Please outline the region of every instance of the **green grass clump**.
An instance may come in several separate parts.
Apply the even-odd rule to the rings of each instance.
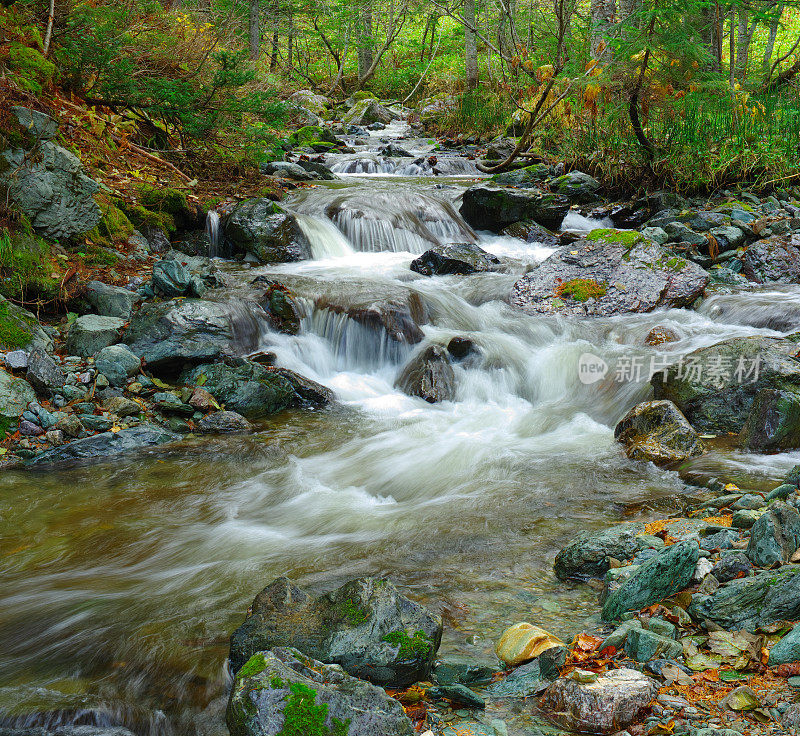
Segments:
[[[599,298],[603,296],[607,293],[607,284],[604,282],[598,282],[592,279],[572,279],[560,285],[558,292],[558,296],[570,297],[577,302],[585,302],[591,298]]]
[[[350,719],[343,721],[333,717],[332,727],[325,726],[328,713],[328,704],[324,703],[316,704],[317,691],[301,683],[293,683],[289,686],[290,694],[283,712],[284,718],[283,726],[276,736],[346,736],[349,730]]]
[[[55,72],[55,65],[44,57],[38,50],[28,47],[18,42],[12,42],[9,47],[7,61],[8,66],[11,71],[13,77],[20,87],[34,94],[41,94],[44,88],[51,83]]]
[[[405,631],[398,631],[392,632],[384,636],[382,640],[399,647],[398,655],[403,659],[410,659],[424,657],[430,653],[433,645],[431,641],[423,631],[419,630],[414,633],[413,637],[409,637]]]

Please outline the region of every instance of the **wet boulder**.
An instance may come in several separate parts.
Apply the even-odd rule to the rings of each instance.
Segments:
[[[41,348],[34,348],[28,356],[26,375],[28,381],[40,395],[51,396],[64,386],[66,379],[64,372],[54,358]]]
[[[772,667],[792,663],[800,662],[800,625],[795,625],[789,633],[788,633],[774,645],[770,651],[769,656],[768,665]]]
[[[169,301],[145,304],[133,317],[124,338],[133,353],[145,361],[149,369],[161,372],[179,372],[186,363],[194,364],[216,360],[223,356],[240,352],[249,352],[256,349],[261,328],[256,314],[244,304],[234,304],[193,299],[177,299]]]
[[[559,228],[569,209],[569,201],[560,195],[529,190],[508,189],[491,184],[477,184],[464,191],[460,213],[466,222],[473,227],[498,232],[517,222],[530,219],[549,229],[554,230]]]
[[[264,174],[277,176],[283,178],[295,181],[309,181],[320,180],[324,178],[317,173],[306,169],[297,163],[285,161],[274,161],[260,166],[261,170]]]
[[[250,254],[261,263],[291,262],[312,258],[310,243],[294,215],[285,212],[271,200],[265,198],[247,199],[238,204],[225,219],[223,223],[224,236],[231,244],[235,252]]]
[[[148,424],[141,424],[134,427],[121,429],[117,432],[106,431],[96,435],[76,440],[68,444],[50,449],[38,455],[25,464],[32,466],[55,465],[77,461],[109,457],[167,443],[177,439],[177,435],[163,428]]]
[[[234,681],[225,719],[231,736],[277,736],[281,734],[351,736],[414,736],[416,732],[400,703],[389,697],[384,690],[347,674],[341,667],[315,660],[294,648],[277,647],[269,651],[256,652],[240,669]]]
[[[408,395],[419,397],[430,403],[453,400],[455,393],[455,374],[445,349],[437,345],[429,345],[410,359],[408,363],[402,369],[395,382],[395,386]]]
[[[663,600],[683,590],[691,584],[699,555],[699,544],[695,541],[683,541],[666,548],[653,557],[637,567],[631,576],[616,590],[606,597],[602,610],[602,620],[611,621],[619,619],[624,612],[636,611]]]
[[[453,274],[469,274],[494,270],[500,265],[500,259],[488,253],[478,246],[470,243],[436,245],[411,262],[410,266],[411,270],[426,276]]]
[[[652,462],[657,465],[665,465],[683,461],[691,457],[701,455],[704,451],[704,447],[698,435],[680,411],[671,401],[647,401],[637,405],[630,410],[615,427],[614,435],[616,440],[624,445],[626,454],[630,459]]]
[[[559,552],[555,559],[554,567],[556,576],[561,580],[572,578],[584,579],[591,577],[602,577],[610,568],[610,559],[625,561],[633,557],[640,547],[636,536],[644,533],[645,525],[638,523],[623,523],[598,532],[580,532],[577,539]]]
[[[557,247],[559,244],[558,239],[554,233],[531,220],[525,220],[513,224],[503,229],[500,234],[507,236],[519,238],[527,243],[537,243],[549,247]]]
[[[655,399],[671,400],[698,432],[723,434],[740,432],[754,407],[755,396],[765,389],[777,389],[791,391],[800,386],[800,362],[794,357],[800,348],[795,338],[778,338],[754,336],[734,338],[694,351],[662,373],[657,373],[652,380]]]
[[[19,418],[29,403],[36,400],[36,394],[32,386],[24,379],[16,377],[4,369],[0,369],[0,419],[3,423],[14,422]]]
[[[314,598],[284,577],[276,580],[256,596],[245,621],[231,636],[230,660],[233,671],[238,672],[255,653],[278,646],[291,646],[322,662],[339,665],[351,675],[381,684],[407,685],[429,677],[441,639],[443,623],[420,605],[403,596],[390,582],[375,578],[365,578],[354,580],[327,594]]]
[[[658,308],[688,307],[702,294],[709,280],[708,274],[696,264],[674,255],[634,231],[595,230],[582,240],[560,248],[513,285],[511,304],[531,313],[585,316],[605,316],[633,312],[649,312]]]
[[[216,411],[208,414],[200,420],[198,427],[201,432],[209,434],[247,434],[253,432],[254,428],[252,424],[240,414],[232,411]]]
[[[757,628],[783,621],[795,621],[800,619],[800,565],[786,565],[775,570],[765,571],[749,577],[732,580],[722,585],[711,595],[694,594],[688,611],[695,620],[701,621],[708,619],[725,629],[733,631],[743,629],[754,633]]]
[[[789,388],[766,388],[758,392],[754,398],[751,410],[739,434],[739,445],[748,450],[762,452],[778,452],[800,448],[800,386]]]
[[[297,334],[300,329],[301,311],[291,290],[281,284],[268,280],[266,289],[260,303],[267,314],[274,329],[280,332],[288,334]]]
[[[347,125],[365,126],[375,123],[379,123],[388,124],[395,120],[401,119],[401,115],[386,107],[380,104],[376,99],[368,98],[356,102],[342,117],[342,124]]]
[[[270,370],[286,379],[290,385],[294,394],[293,405],[302,407],[315,409],[325,407],[334,401],[335,396],[332,390],[316,382],[289,369],[277,367]]]
[[[65,349],[69,355],[85,357],[90,357],[102,349],[117,342],[125,325],[125,321],[119,318],[89,314],[77,318],[71,325],[67,336]]]
[[[601,186],[600,182],[588,174],[578,171],[572,171],[550,181],[550,187],[553,192],[566,196],[570,202],[577,203],[586,203],[594,201],[598,199]]]
[[[106,346],[95,355],[95,366],[99,373],[105,375],[111,385],[118,387],[124,386],[129,378],[137,374],[141,367],[141,359],[136,355],[125,345]]]
[[[212,394],[219,403],[224,405],[225,409],[236,412],[248,419],[256,419],[271,415],[295,405],[298,399],[291,381],[277,371],[243,359],[230,359],[224,362],[198,365],[183,376],[183,381],[190,386],[200,385]]]
[[[748,247],[742,257],[743,266],[742,271],[747,278],[758,283],[770,283],[777,282],[800,283],[800,234],[794,234],[790,236],[774,236],[757,241]]]
[[[548,687],[540,702],[540,708],[552,720],[564,728],[572,730],[597,734],[611,734],[621,731],[641,717],[659,691],[656,681],[635,670],[622,668],[599,674],[579,670],[557,680]]]
[[[750,539],[746,551],[746,555],[755,566],[769,568],[775,565],[785,564],[789,562],[800,547],[800,515],[796,509],[780,501],[777,501],[770,505],[768,511],[759,517],[751,528]]]
[[[676,331],[666,326],[658,326],[651,329],[647,336],[645,338],[645,344],[651,346],[656,346],[678,341],[680,337]]]
[[[516,148],[516,141],[510,138],[498,137],[488,144],[485,157],[488,161],[498,162],[509,157]]]
[[[153,264],[152,279],[152,288],[157,295],[169,298],[184,296],[191,296],[202,298],[207,288],[202,278],[192,273],[191,269],[184,263],[177,259],[167,257]]]

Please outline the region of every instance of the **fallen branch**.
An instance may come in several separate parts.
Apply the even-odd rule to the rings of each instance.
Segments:
[[[113,139],[130,150],[137,155],[152,163],[159,165],[164,166],[178,175],[186,182],[191,182],[195,180],[188,176],[171,163],[148,152],[136,145],[112,133],[111,135]]]

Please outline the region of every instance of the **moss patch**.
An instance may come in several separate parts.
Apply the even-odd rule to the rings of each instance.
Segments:
[[[178,190],[166,187],[162,188],[158,188],[145,184],[140,187],[139,191],[141,204],[148,209],[161,213],[166,213],[173,216],[185,214],[189,209],[188,202],[184,193]]]
[[[599,298],[603,296],[607,293],[607,284],[604,282],[599,282],[592,279],[573,279],[561,284],[558,288],[558,295],[562,297],[568,297],[577,302],[585,302],[591,298]]]
[[[170,213],[153,211],[140,204],[119,203],[120,208],[135,228],[140,229],[147,226],[160,228],[169,233],[176,232],[176,226],[174,217]]]
[[[260,652],[253,655],[241,668],[237,674],[237,676],[242,678],[251,677],[259,674],[265,670],[266,666],[266,662],[263,653]]]
[[[349,624],[353,626],[357,626],[366,621],[368,617],[368,613],[363,609],[358,606],[356,602],[351,599],[347,599],[341,604],[342,610],[342,614]]]
[[[735,209],[739,209],[751,214],[756,215],[758,214],[752,205],[739,201],[730,201],[722,204],[714,208],[714,212],[728,213]]]
[[[283,712],[284,718],[283,726],[276,736],[346,736],[349,730],[350,719],[343,721],[334,717],[330,729],[326,724],[328,712],[328,704],[324,703],[316,704],[317,691],[301,683],[292,683],[289,687],[290,692],[288,700]]]
[[[44,57],[38,50],[28,47],[18,42],[12,42],[8,50],[7,63],[13,77],[20,87],[34,94],[41,94],[44,88],[51,83],[55,72],[55,65]]]
[[[398,656],[402,659],[413,659],[427,656],[431,651],[433,644],[432,642],[423,631],[419,630],[411,637],[404,631],[398,631],[392,632],[384,636],[382,640],[397,646],[399,646]]]
[[[116,242],[125,242],[133,233],[135,228],[133,224],[123,211],[110,201],[100,201],[101,219],[97,226],[85,236],[90,240],[101,245],[112,246]]]
[[[0,302],[0,346],[6,349],[12,349],[21,348],[29,344],[33,336],[32,327],[34,326],[31,319],[31,324],[26,325],[27,320],[20,315],[13,315],[7,302]]]
[[[588,240],[595,242],[603,242],[611,244],[621,244],[628,248],[632,247],[643,240],[643,236],[639,232],[633,231],[623,231],[610,228],[592,230],[587,237]]]
[[[50,249],[46,242],[37,236],[21,232],[10,234],[4,230],[0,235],[0,295],[14,299],[28,300],[39,299],[46,301],[57,300],[60,294],[60,281],[53,277],[55,266],[50,254]]]

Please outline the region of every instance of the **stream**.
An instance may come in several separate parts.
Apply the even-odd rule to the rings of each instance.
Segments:
[[[524,315],[505,302],[514,280],[553,249],[470,229],[458,215],[458,197],[478,174],[465,158],[437,153],[437,165],[413,162],[430,156],[430,142],[409,139],[405,124],[392,124],[336,163],[341,179],[294,193],[285,205],[299,214],[315,259],[270,267],[223,264],[234,285],[225,298],[244,298],[259,274],[281,281],[298,293],[306,311],[297,337],[261,330],[261,349],[276,353],[278,363],[333,389],[339,401],[331,410],[284,413],[261,423],[254,436],[189,439],[167,449],[61,470],[4,472],[0,478],[0,725],[126,724],[139,736],[223,736],[227,643],[257,591],[283,573],[316,593],[363,575],[388,576],[403,592],[442,614],[446,630],[439,656],[493,663],[493,645],[504,628],[526,620],[565,638],[599,620],[598,592],[590,586],[558,582],[551,571],[554,554],[581,531],[670,512],[680,497],[697,492],[687,481],[717,476],[754,488],[769,488],[800,460],[800,453],[754,456],[720,445],[675,473],[628,460],[613,438],[613,426],[630,407],[649,396],[648,382],[617,381],[613,371],[596,383],[582,384],[577,369],[582,354],[593,354],[613,366],[634,355],[646,360],[660,351],[674,357],[736,335],[783,335],[800,327],[800,288],[785,286],[717,291],[697,311],[681,310],[586,320]],[[395,376],[415,349],[330,309],[315,307],[315,298],[328,294],[335,300],[413,298],[425,308],[424,345],[467,336],[479,352],[456,365],[457,395],[455,401],[432,405],[394,389]],[[408,264],[435,242],[471,242],[504,259],[505,272],[427,278],[411,271]],[[506,719],[510,733],[526,734],[525,704],[499,700],[488,705],[487,716]],[[679,342],[648,348],[644,338],[656,325],[676,330]],[[387,160],[378,151],[383,139],[398,142],[414,156]],[[598,224],[572,211],[563,227],[585,231]]]

